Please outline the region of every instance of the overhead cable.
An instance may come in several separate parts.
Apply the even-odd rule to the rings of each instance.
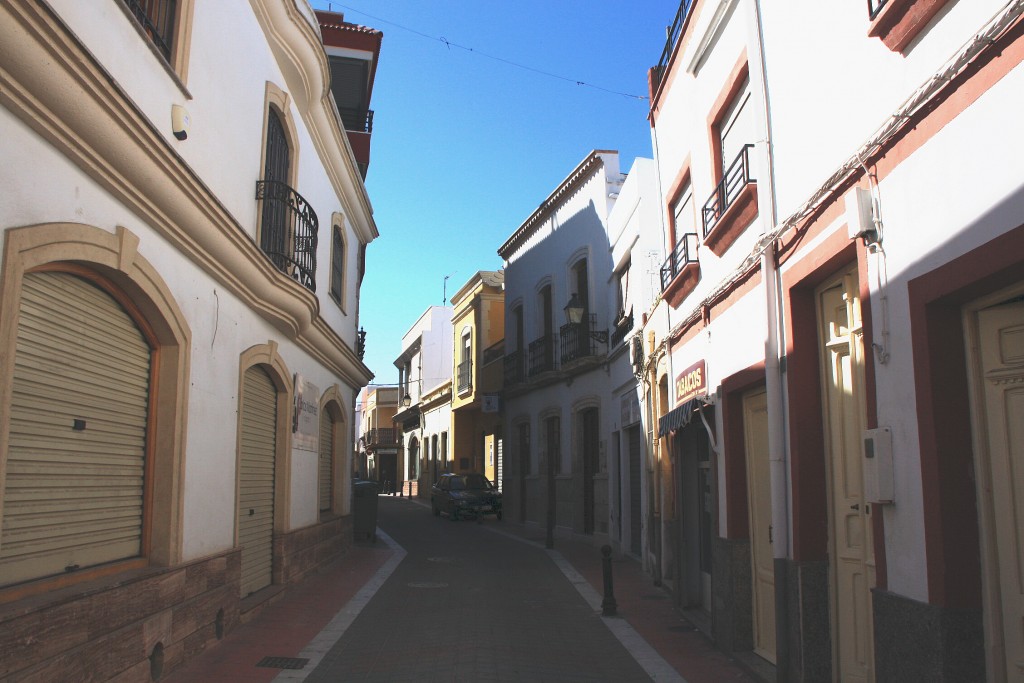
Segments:
[[[366,17],[377,23],[390,25],[421,37],[441,43],[450,49],[455,48],[524,70],[584,87],[595,89],[606,93],[640,101],[646,101],[649,97],[614,90],[576,79],[557,74],[507,59],[499,56],[486,53],[471,47],[454,42],[442,36],[433,36],[423,32],[383,18],[372,15],[357,9],[340,3],[330,2],[331,6],[335,5],[346,10]]]

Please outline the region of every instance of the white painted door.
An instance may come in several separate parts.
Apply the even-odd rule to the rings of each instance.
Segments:
[[[749,524],[751,544],[754,652],[774,664],[776,658],[775,600],[774,591],[774,564],[771,541],[771,495],[768,438],[768,423],[767,396],[765,390],[761,389],[744,395],[743,402],[744,432],[747,468]]]
[[[833,612],[834,669],[836,680],[846,683],[869,682],[873,680],[873,650],[871,590],[875,583],[870,517],[863,497],[862,444],[865,416],[865,402],[863,394],[864,360],[863,341],[857,272],[854,266],[818,290],[823,390],[823,404],[830,489],[829,513],[831,569],[830,584]]]
[[[978,315],[982,394],[985,424],[983,429],[988,451],[990,508],[996,512],[992,517],[995,567],[986,567],[986,575],[998,595],[986,605],[991,610],[1002,614],[990,614],[988,621],[993,627],[989,637],[994,653],[992,664],[997,668],[993,680],[1024,681],[1024,474],[1021,470],[1024,466],[1024,302],[1017,301],[979,311]]]

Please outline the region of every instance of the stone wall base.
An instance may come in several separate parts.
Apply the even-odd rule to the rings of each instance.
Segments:
[[[876,682],[881,683],[903,681],[930,681],[935,683],[986,680],[983,620],[981,611],[955,610],[919,602],[906,597],[874,588],[872,592],[875,625],[874,638],[876,666]]]
[[[156,680],[202,652],[241,622],[240,580],[241,550],[232,550],[169,568],[145,567],[47,592],[0,605],[0,680],[63,681],[125,681]],[[312,526],[275,536],[274,584],[267,591],[276,598],[286,597],[288,586],[302,581],[307,575],[341,558],[353,544],[352,516],[330,518]]]

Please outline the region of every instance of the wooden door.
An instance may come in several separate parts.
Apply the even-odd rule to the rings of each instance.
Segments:
[[[830,585],[832,602],[835,679],[844,682],[858,683],[873,681],[873,650],[871,590],[875,583],[871,526],[867,507],[863,498],[862,443],[866,408],[863,394],[864,358],[858,280],[855,265],[818,291],[823,390],[823,410],[826,438],[827,468],[829,473]]]
[[[994,540],[993,547],[986,554],[986,574],[989,598],[986,603],[992,680],[998,681],[1016,681],[1024,679],[1024,476],[1020,473],[1024,463],[1024,302],[1018,300],[978,312],[978,354],[980,358],[980,402],[983,415],[982,434],[988,457],[987,481],[979,480],[979,498],[993,512],[985,538]]]
[[[754,652],[774,664],[776,658],[775,600],[774,589],[774,564],[771,540],[772,514],[769,459],[767,395],[763,388],[743,396],[743,411],[747,472],[749,524],[751,547]]]

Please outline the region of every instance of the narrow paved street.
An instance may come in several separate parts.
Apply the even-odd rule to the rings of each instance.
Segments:
[[[307,680],[311,683],[344,680],[400,681],[506,680],[511,681],[642,681],[650,678],[541,548],[496,531],[505,524],[490,517],[479,523],[436,518],[423,505],[381,497],[379,525],[408,553],[393,574]]]
[[[544,550],[543,539],[513,521],[451,521],[445,516],[436,519],[422,501],[379,496],[378,541],[354,546],[337,564],[289,589],[282,599],[266,607],[255,619],[234,629],[227,637],[162,680],[166,683],[318,683],[344,681],[659,681],[691,683],[753,683],[756,679],[712,645],[671,607],[670,601],[631,558],[614,559],[618,617],[600,616],[602,583],[599,550],[583,542],[557,539],[555,551]]]

